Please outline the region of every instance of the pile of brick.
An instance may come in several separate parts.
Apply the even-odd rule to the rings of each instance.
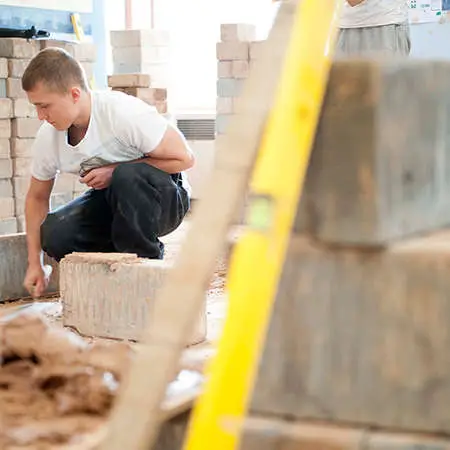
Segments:
[[[108,86],[114,90],[121,91],[125,93],[139,98],[151,105],[156,107],[159,113],[163,114],[167,113],[167,88],[155,88],[151,87],[151,77],[147,74],[140,74],[120,74],[108,76]]]
[[[216,134],[224,134],[229,118],[235,111],[235,99],[240,95],[244,81],[248,76],[252,61],[258,58],[263,41],[256,41],[256,27],[251,24],[221,24],[221,41],[217,43],[216,49],[217,61],[217,93],[216,110],[217,114],[216,121]]]
[[[170,34],[165,30],[115,30],[110,32],[113,61],[113,75],[108,77],[108,86],[114,90],[118,90],[137,97],[154,106],[160,113],[164,114],[168,113],[167,92],[170,82],[169,73],[170,51]]]
[[[26,94],[21,87],[21,78],[30,60],[41,49],[48,46],[66,46],[73,55],[82,62],[86,71],[92,71],[95,53],[91,44],[67,44],[54,41],[27,41],[23,39],[9,38],[2,38],[0,42],[0,235],[24,231],[24,210],[25,196],[28,189],[33,142],[41,123],[36,114],[34,106],[29,103]],[[52,208],[65,203],[84,190],[84,186],[77,182],[75,176],[67,175],[61,175],[57,180],[51,201]]]

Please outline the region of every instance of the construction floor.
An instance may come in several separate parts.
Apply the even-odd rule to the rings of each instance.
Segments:
[[[0,449],[70,449],[86,448],[82,442],[104,424],[116,394],[115,390],[105,385],[105,374],[110,374],[120,380],[121,373],[129,365],[128,350],[136,345],[97,338],[81,337],[72,330],[64,329],[62,322],[62,305],[60,299],[53,298],[32,302],[26,299],[0,306],[0,321],[5,321],[20,308],[21,312],[36,313],[50,325],[44,333],[42,323],[34,321],[11,323],[8,329],[3,327],[1,339],[0,354],[2,361],[0,368]],[[224,261],[219,261],[207,293],[207,341],[186,349],[180,362],[180,368],[202,372],[206,361],[214,351],[214,343],[220,333],[226,311],[225,277],[226,269]],[[178,230],[165,238],[167,259],[175,259],[189,224],[184,224]],[[82,346],[89,345],[87,350]],[[85,399],[80,403],[80,397]]]

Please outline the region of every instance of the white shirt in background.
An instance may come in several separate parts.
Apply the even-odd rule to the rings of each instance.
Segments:
[[[408,4],[407,0],[364,0],[359,5],[352,7],[344,0],[344,5],[342,9],[342,13],[340,23],[340,28],[354,28],[371,27],[405,23],[408,19]]]

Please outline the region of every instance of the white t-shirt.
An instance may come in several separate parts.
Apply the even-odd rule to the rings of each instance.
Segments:
[[[92,107],[89,125],[85,136],[77,145],[71,146],[68,142],[68,131],[57,131],[53,126],[46,122],[40,127],[33,145],[33,160],[31,170],[32,176],[39,180],[51,180],[60,172],[70,173],[79,175],[82,163],[97,158],[104,160],[103,164],[125,162],[138,159],[154,150],[161,140],[168,126],[172,126],[166,118],[159,114],[154,107],[133,96],[116,91],[95,91],[90,93]],[[182,176],[183,186],[190,195],[191,189],[186,175],[183,171]],[[184,136],[180,133],[185,142]]]
[[[340,28],[353,28],[370,27],[405,23],[408,19],[408,5],[407,0],[363,0],[361,4],[351,7],[346,0],[344,0],[340,22]]]

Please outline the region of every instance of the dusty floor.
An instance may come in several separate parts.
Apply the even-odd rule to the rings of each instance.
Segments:
[[[62,306],[60,300],[56,298],[34,302],[22,301],[0,306],[0,449],[47,449],[80,448],[82,438],[89,435],[105,422],[117,393],[123,371],[128,367],[132,353],[132,345],[120,342],[82,338],[70,330],[65,330],[62,325]],[[204,343],[186,349],[181,360],[181,368],[202,371],[204,363],[214,351],[214,342],[220,333],[226,309],[226,296],[224,290],[226,269],[224,262],[219,261],[207,294],[208,336]],[[186,230],[185,226],[163,239],[166,243],[166,258],[171,259],[176,257]]]

